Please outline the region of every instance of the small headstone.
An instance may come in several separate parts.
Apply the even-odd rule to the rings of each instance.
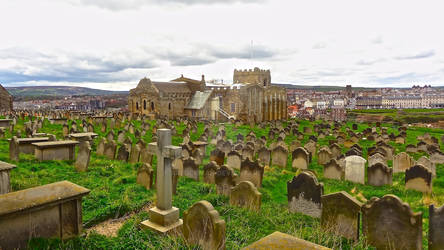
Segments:
[[[189,158],[184,160],[183,161],[183,176],[185,176],[193,179],[197,181],[199,181],[199,165],[197,165],[194,158],[192,157]]]
[[[380,162],[378,162],[373,165],[369,167],[367,171],[368,179],[368,184],[374,186],[392,185],[392,169],[385,165]]]
[[[210,155],[210,161],[214,161],[220,166],[224,164],[225,153],[217,148],[211,152]]]
[[[208,201],[200,201],[196,203],[183,213],[183,234],[188,244],[201,246],[203,250],[225,250],[225,229],[226,231],[225,221],[220,217],[218,212],[214,208]]]
[[[348,180],[357,183],[365,184],[365,166],[366,160],[360,156],[349,156],[345,158],[345,180]]]
[[[74,165],[77,170],[77,171],[82,172],[87,171],[89,165],[90,159],[91,147],[89,141],[85,140],[87,141],[83,141],[79,144],[79,148],[76,161]]]
[[[292,152],[292,167],[295,168],[304,169],[308,169],[309,161],[309,153],[305,148],[301,147],[297,148]]]
[[[442,206],[437,208],[432,204],[429,208],[429,229],[428,236],[429,234],[428,240],[429,250],[439,250],[444,249],[444,206]]]
[[[258,161],[265,166],[269,166],[270,164],[271,154],[269,149],[264,146],[265,147],[260,148],[258,152]]]
[[[280,167],[285,168],[287,164],[288,154],[288,150],[279,145],[273,149],[271,154],[272,160],[272,165],[275,165]]]
[[[13,136],[9,143],[9,159],[12,161],[19,161],[19,145],[18,140],[16,136]]]
[[[129,145],[125,144],[121,145],[118,150],[116,159],[122,161],[127,162],[129,158]]]
[[[334,179],[339,180],[343,179],[344,175],[344,170],[339,163],[335,159],[331,159],[328,163],[324,165],[324,167],[323,176],[328,179]]]
[[[215,184],[215,176],[216,172],[219,167],[215,161],[211,161],[203,167],[204,172],[203,173],[204,182],[210,184]]]
[[[105,144],[105,149],[104,154],[108,159],[113,160],[115,159],[117,145],[116,142],[112,141],[109,142]]]
[[[104,155],[105,149],[106,139],[104,138],[100,138],[99,142],[97,146],[96,153],[99,157],[100,156]]]
[[[414,161],[412,157],[410,157],[407,153],[403,152],[400,152],[400,153],[393,157],[393,172],[396,173],[400,172],[404,172],[412,166],[414,165]]]
[[[216,172],[215,176],[216,190],[217,194],[222,195],[229,196],[231,189],[235,184],[234,177],[235,179],[235,175],[233,170],[224,165],[222,165]]]
[[[262,185],[262,181],[264,172],[264,168],[257,162],[259,161],[251,161],[248,157],[246,160],[242,161],[240,172],[239,180],[242,181],[249,181],[254,184],[259,189]]]
[[[405,177],[405,188],[407,189],[411,189],[419,191],[425,193],[431,193],[432,191],[432,173],[426,168],[422,165],[416,165],[406,170]]]
[[[137,174],[137,183],[143,186],[147,189],[152,189],[153,186],[154,172],[150,164],[144,163],[139,168]]]
[[[257,189],[254,184],[249,181],[241,181],[240,183],[231,189],[230,198],[230,205],[237,206],[245,208],[249,210],[258,211],[260,210],[261,202],[261,193]]]

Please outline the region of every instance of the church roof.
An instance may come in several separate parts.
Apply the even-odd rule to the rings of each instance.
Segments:
[[[169,93],[191,93],[191,91],[188,86],[185,82],[152,82],[155,87],[156,88],[160,91],[158,92]]]
[[[207,90],[203,92],[199,91],[196,91],[188,105],[184,108],[187,109],[193,109],[198,110],[203,108],[206,103],[208,99],[211,95],[212,94],[212,90]]]

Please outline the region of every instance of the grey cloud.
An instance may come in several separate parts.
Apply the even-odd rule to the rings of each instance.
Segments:
[[[430,51],[425,51],[414,54],[408,55],[399,56],[395,57],[395,59],[400,60],[404,60],[421,59],[426,58],[433,57],[435,54],[434,50],[428,50]]]
[[[77,5],[86,5],[93,6],[113,11],[125,10],[138,9],[146,5],[166,5],[170,4],[181,5],[185,6],[188,5],[198,5],[221,4],[246,3],[261,3],[267,0],[67,0],[69,3]]]
[[[256,45],[251,48],[250,46],[244,46],[237,48],[232,48],[210,47],[206,48],[209,54],[214,57],[222,59],[251,59],[249,58],[258,59],[262,59],[271,58],[277,55],[278,52],[264,46]]]
[[[314,44],[312,48],[315,49],[323,49],[327,47],[327,44],[323,42],[319,42],[319,43]]]
[[[381,62],[385,60],[380,58],[378,59],[362,59],[355,63],[358,65],[363,66],[367,66],[375,64],[379,62]]]

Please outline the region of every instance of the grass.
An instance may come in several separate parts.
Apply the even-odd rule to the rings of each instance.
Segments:
[[[226,240],[227,249],[240,249],[275,231],[280,231],[335,249],[373,249],[364,244],[364,236],[360,236],[361,241],[353,242],[320,231],[320,220],[300,214],[292,214],[288,212],[286,183],[297,173],[291,167],[291,156],[289,156],[287,168],[272,167],[265,169],[263,187],[259,190],[262,194],[262,205],[259,213],[229,206],[228,198],[216,194],[214,185],[194,181],[185,177],[179,179],[177,195],[173,196],[173,205],[179,208],[181,218],[184,211],[197,201],[206,200],[212,204],[226,222]],[[120,217],[133,211],[137,211],[145,205],[155,201],[155,191],[145,189],[136,183],[137,165],[111,160],[95,155],[94,145],[88,172],[78,174],[70,161],[49,161],[40,163],[30,155],[22,155],[16,169],[11,172],[11,184],[14,191],[63,180],[67,180],[90,189],[91,193],[82,200],[83,222],[85,228],[89,228],[109,218]],[[117,237],[107,237],[94,233],[63,242],[56,239],[33,239],[29,246],[34,249],[195,249],[179,238],[163,237],[138,228],[139,223],[149,217],[145,211],[138,213],[126,222],[119,231]],[[375,187],[343,181],[324,179],[321,168],[315,155],[309,167],[317,173],[319,181],[324,183],[325,194],[341,191],[346,191],[359,200],[364,202],[374,196],[381,197],[387,194],[395,194],[410,205],[414,211],[423,213],[423,246],[427,247],[428,217],[428,204],[433,203],[439,206],[444,204],[444,169],[442,165],[437,165],[437,177],[433,182],[433,195],[428,195],[404,189],[404,174],[395,174],[392,186]],[[444,131],[439,129],[408,127],[405,145],[391,143],[396,149],[396,153],[404,151],[407,144],[416,144],[418,136],[427,132],[440,139]],[[245,136],[252,130],[257,136],[268,135],[269,127],[262,129],[258,127],[241,126],[237,127],[227,123],[226,130],[227,138],[235,141],[236,135],[240,133]],[[49,124],[46,120],[41,132],[54,133],[58,138],[62,138],[62,126]],[[8,144],[6,140],[0,140],[0,160],[8,161]],[[186,127],[182,124],[176,124],[178,135],[173,136],[173,144],[178,145],[182,142],[181,132]],[[312,122],[301,120],[299,129],[303,132],[303,127],[312,127],[322,121]],[[191,139],[196,140],[204,130],[204,124],[198,123],[197,133],[191,134]],[[398,127],[390,124],[382,124],[388,128],[388,133],[398,134]],[[374,146],[374,142],[360,141],[359,145],[364,146],[363,155],[367,155],[366,147]],[[215,147],[209,144],[203,165],[208,162],[210,153]],[[319,145],[327,145],[332,136],[317,140]],[[297,138],[290,135],[284,139],[288,145]],[[148,132],[142,139],[151,142],[152,133]],[[358,131],[363,131],[368,125],[358,123]],[[95,132],[102,136],[106,134],[100,131],[100,126],[95,126]],[[22,130],[24,121],[19,121],[15,128]],[[140,128],[142,121],[132,121],[135,127]],[[340,130],[345,131],[346,127],[352,128],[352,123],[348,122]],[[310,135],[304,135],[302,146],[306,143]],[[129,135],[135,144],[134,134]],[[419,158],[421,154],[414,154],[415,159]],[[202,169],[199,178],[203,180]],[[212,131],[217,132],[217,125]],[[154,126],[155,121],[149,121]],[[7,137],[11,136],[8,131]]]

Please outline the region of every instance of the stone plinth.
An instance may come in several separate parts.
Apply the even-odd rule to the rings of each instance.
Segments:
[[[4,127],[7,128],[9,127],[11,122],[12,122],[12,119],[0,119],[0,127]]]
[[[81,141],[89,140],[90,138],[93,139],[98,136],[96,133],[90,132],[85,132],[83,133],[75,133],[69,134],[70,139],[72,139],[80,142]]]
[[[46,185],[1,195],[0,196],[1,203],[0,210],[0,245],[4,250],[15,249],[25,249],[28,241],[33,237],[40,237],[47,238],[60,237],[64,239],[70,238],[80,234],[82,230],[82,197],[88,194],[90,190],[67,181],[63,181]]]
[[[75,160],[75,146],[80,142],[69,140],[66,141],[58,141],[46,142],[32,143],[35,147],[35,156],[39,161],[52,160]]]
[[[39,142],[45,142],[49,141],[49,137],[35,137],[31,138],[18,138],[17,140],[19,148],[19,152],[21,153],[28,154],[34,154],[35,149],[34,145],[31,144]]]

